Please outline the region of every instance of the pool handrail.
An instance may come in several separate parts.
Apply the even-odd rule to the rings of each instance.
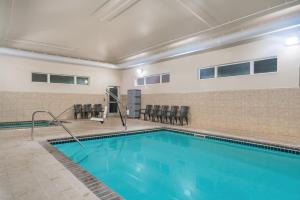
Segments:
[[[106,90],[106,94],[110,96],[116,100],[118,107],[119,114],[122,124],[126,131],[127,129],[127,106],[125,106],[123,104],[117,96],[107,89]],[[125,108],[125,115],[123,116],[120,108],[121,106],[124,110],[124,106]]]
[[[33,112],[32,117],[32,121],[31,136],[31,140],[34,140],[34,136],[33,133],[34,135],[35,119],[35,115],[38,113],[46,113],[50,115],[58,124],[58,125],[62,126],[65,131],[77,142],[81,145],[81,147],[85,148],[85,147],[79,140],[76,136],[72,134],[70,130],[64,125],[63,126],[62,122],[57,119],[58,118],[54,116],[51,112],[47,111],[40,111],[42,110]]]

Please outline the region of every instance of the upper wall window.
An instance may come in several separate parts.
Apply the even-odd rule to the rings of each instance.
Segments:
[[[144,77],[142,78],[138,78],[137,81],[137,85],[140,86],[144,85]]]
[[[43,82],[47,83],[48,79],[48,75],[47,74],[37,73],[32,73],[32,82]]]
[[[159,74],[147,76],[139,78],[136,79],[135,84],[137,86],[149,85],[156,84],[165,83],[169,83],[170,81],[170,73],[162,73],[164,74]]]
[[[215,76],[215,69],[214,67],[210,67],[208,68],[204,68],[199,70],[199,74],[200,72],[199,77],[201,79],[205,79],[214,78]]]
[[[50,74],[50,83],[57,83],[70,84],[74,84],[74,76],[57,75],[56,75]]]
[[[145,77],[146,81],[146,84],[155,84],[160,83],[160,75],[153,75],[151,76]]]
[[[273,72],[277,72],[277,58],[272,58],[270,59],[266,59],[262,60],[254,61],[254,72],[255,74],[260,73],[266,73]]]
[[[36,82],[53,83],[71,84],[82,85],[88,85],[90,84],[90,80],[89,77],[82,76],[66,75],[49,74],[41,73],[32,73],[32,82]]]
[[[201,68],[198,69],[198,75],[199,79],[205,79],[222,77],[226,77],[244,75],[252,75],[256,74],[263,73],[277,72],[277,57],[271,57],[273,58],[268,58],[256,60],[250,60],[250,61],[231,64],[214,66],[209,67]]]
[[[76,79],[76,83],[79,85],[89,85],[89,78],[87,77],[83,77],[77,76]]]
[[[246,63],[233,64],[221,66],[217,68],[218,72],[218,77],[225,77],[232,76],[245,75],[250,74],[250,62],[246,62]]]
[[[161,75],[161,79],[162,83],[166,83],[170,82],[170,74],[169,73],[167,74],[163,74]]]

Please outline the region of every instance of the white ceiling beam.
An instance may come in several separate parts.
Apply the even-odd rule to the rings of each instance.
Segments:
[[[71,64],[89,66],[94,67],[105,68],[116,69],[120,68],[118,66],[113,64],[95,61],[81,59],[68,57],[60,56],[56,55],[52,55],[35,52],[22,50],[9,48],[1,47],[0,48],[0,55],[4,55],[20,57],[33,59],[40,60],[50,61],[55,62]]]

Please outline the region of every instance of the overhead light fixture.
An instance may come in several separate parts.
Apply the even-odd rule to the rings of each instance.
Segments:
[[[143,68],[138,68],[137,71],[138,75],[143,75]]]
[[[294,37],[290,37],[285,40],[285,44],[288,46],[295,45],[299,44],[299,38],[295,36]]]

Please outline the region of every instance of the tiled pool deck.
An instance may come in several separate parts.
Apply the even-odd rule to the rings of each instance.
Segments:
[[[10,130],[0,131],[0,157],[1,161],[0,168],[0,200],[26,200],[45,199],[68,200],[66,199],[79,200],[118,199],[120,198],[102,184],[96,180],[92,180],[90,176],[75,164],[71,162],[65,157],[56,153],[51,145],[44,141],[59,138],[64,138],[68,136],[64,133],[60,127],[50,127],[48,128],[38,128],[35,132],[35,141],[30,141],[30,129],[22,130]],[[95,122],[87,121],[79,121],[66,125],[77,135],[95,135],[111,133],[115,133],[124,129],[120,124],[119,119],[111,119],[103,125]],[[261,138],[254,141],[266,145],[284,148],[289,145],[289,150],[296,150],[300,149],[300,144],[298,140],[293,143],[280,140],[280,137],[272,140],[272,141]],[[129,127],[128,131],[133,131],[141,129],[147,129],[158,128],[162,126],[166,126],[158,123],[146,122],[139,120],[129,120]],[[242,138],[245,141],[251,144],[254,140],[254,138],[243,136],[245,135],[233,136],[228,134],[213,132],[214,139],[222,139],[230,137],[231,142],[235,142]],[[211,135],[213,133],[194,129],[191,127],[180,127],[176,126],[175,128],[188,130],[194,134],[202,133]],[[80,175],[85,174],[80,180]],[[68,163],[66,167],[63,161]],[[103,198],[100,195],[104,193]],[[89,182],[90,186],[86,187]]]

